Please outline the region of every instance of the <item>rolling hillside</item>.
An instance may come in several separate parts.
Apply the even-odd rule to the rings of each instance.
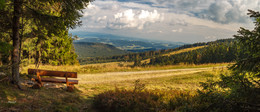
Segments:
[[[74,44],[75,50],[78,56],[78,58],[82,58],[97,57],[111,56],[116,55],[120,55],[125,54],[130,52],[122,50],[121,50],[111,45],[99,43],[83,42],[75,42]]]
[[[154,58],[158,59],[162,58],[162,59],[170,57],[176,57],[172,55],[178,55],[178,57],[187,57],[188,55],[191,56],[190,54],[186,54],[188,53],[195,54],[199,54],[197,52],[201,53],[202,49],[204,50],[202,51],[206,51],[211,52],[207,54],[211,54],[214,55],[214,53],[216,51],[210,48],[215,47],[219,48],[219,46],[222,50],[221,46],[223,47],[224,42],[225,43],[225,47],[227,47],[227,49],[231,49],[229,48],[229,44],[232,44],[234,41],[234,39],[221,39],[223,40],[219,40],[210,42],[198,43],[186,45],[173,49],[166,49],[153,51],[149,51],[137,53],[129,53],[121,55],[116,55],[104,57],[94,58],[83,58],[79,59],[79,60],[81,64],[98,63],[115,62],[126,61],[128,62],[141,61],[141,63],[150,63],[150,59],[154,59]],[[209,51],[212,50],[214,51],[214,52]],[[219,51],[221,52],[225,50],[223,50]],[[232,56],[230,57],[233,57],[233,55],[231,52]],[[210,45],[211,47],[208,46]],[[233,51],[235,50],[230,50]]]
[[[77,42],[87,42],[102,43],[112,45],[120,49],[133,52],[141,52],[157,50],[164,49],[172,49],[183,45],[186,43],[178,42],[168,42],[157,40],[144,39],[131,37],[127,37],[109,34],[100,33],[90,32],[73,32],[73,35],[77,35],[79,38],[80,39],[74,41]]]

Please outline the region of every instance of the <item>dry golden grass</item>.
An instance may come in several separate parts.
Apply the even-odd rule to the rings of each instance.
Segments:
[[[189,48],[184,49],[176,51],[171,52],[166,54],[161,55],[163,56],[168,56],[178,54],[185,52],[187,52],[199,49],[206,47],[207,45],[203,46],[201,46]]]
[[[207,46],[206,44],[205,46],[201,46],[189,48],[183,49],[176,51],[171,52],[166,54],[161,55],[163,56],[169,56],[182,53],[191,51],[203,48]],[[148,59],[143,60],[140,62],[144,63],[147,62],[145,63],[150,63],[150,58]]]
[[[193,68],[210,67],[223,66],[227,66],[231,63],[226,63],[208,64],[200,64],[202,65],[188,64],[171,65],[165,66],[156,66],[138,67],[132,67],[133,63],[134,62],[112,62],[110,63],[95,64],[81,65],[70,65],[58,66],[44,65],[40,65],[38,69],[51,70],[64,71],[68,71],[82,73],[97,73],[114,72],[118,72],[135,71],[154,70],[161,70],[174,69],[189,68]],[[35,69],[35,65],[28,65],[30,66],[22,67],[21,72],[21,73],[26,74],[29,67],[30,68]]]
[[[81,71],[78,76],[79,84],[74,86],[78,89],[73,93],[69,93],[64,90],[59,88],[53,89],[49,89],[45,87],[39,90],[34,90],[29,88],[25,91],[21,91],[11,86],[10,87],[0,83],[0,103],[4,105],[0,105],[0,111],[14,111],[18,109],[22,111],[31,111],[29,110],[44,111],[54,110],[57,111],[81,111],[85,109],[85,106],[90,106],[92,102],[94,96],[98,94],[110,90],[114,90],[116,86],[117,88],[134,89],[134,83],[138,78],[141,83],[145,84],[145,88],[150,90],[154,90],[158,89],[163,90],[183,90],[194,91],[200,88],[199,82],[204,82],[208,79],[217,80],[220,73],[224,73],[228,71],[223,66],[229,65],[227,63],[217,64],[193,65],[184,65],[166,66],[160,67],[154,66],[146,68],[133,68],[126,66],[132,63],[107,63],[105,64],[95,64],[76,66],[40,66],[40,69],[72,71],[76,70]],[[96,70],[89,71],[85,71],[79,70],[83,68],[87,68],[91,69],[96,68]],[[32,65],[23,68],[23,72],[26,73],[26,69],[35,67]],[[8,101],[17,101],[13,104],[8,103]],[[86,111],[92,111],[91,109]]]
[[[195,68],[183,69],[161,70],[148,71],[126,72],[115,72],[109,73],[87,74],[80,74],[78,78],[79,80],[79,84],[77,87],[82,91],[89,95],[97,94],[98,93],[113,89],[116,87],[118,88],[133,89],[135,80],[141,80],[141,82],[145,84],[147,89],[172,89],[191,90],[195,90],[200,88],[199,86],[199,82],[204,82],[208,79],[211,79],[216,80],[218,77],[220,73],[222,73],[227,72],[226,68],[218,67],[207,67],[205,68]]]

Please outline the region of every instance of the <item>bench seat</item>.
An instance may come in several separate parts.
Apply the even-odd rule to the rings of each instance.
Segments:
[[[62,79],[48,78],[41,78],[41,81],[45,82],[49,82],[62,83],[66,83],[66,79]],[[78,84],[78,80],[68,80],[69,84]],[[39,81],[37,80],[39,79],[35,78],[36,81]]]
[[[74,89],[74,84],[78,84],[78,80],[72,80],[68,78],[77,78],[77,72],[73,72],[59,71],[44,70],[36,69],[28,69],[28,74],[34,75],[33,76],[32,80],[34,80],[38,82],[39,87],[42,87],[43,85],[42,81],[43,82],[47,82],[60,83],[66,83],[67,87],[70,88],[69,91]],[[65,79],[57,78],[53,78],[56,77],[62,77]]]

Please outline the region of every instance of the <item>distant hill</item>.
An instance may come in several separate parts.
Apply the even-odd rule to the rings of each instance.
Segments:
[[[192,44],[184,45],[180,47],[172,49],[166,49],[153,51],[149,51],[136,53],[131,53],[120,55],[110,56],[99,58],[90,58],[86,59],[83,58],[79,60],[81,64],[96,63],[112,62],[127,61],[133,61],[131,62],[138,60],[142,62],[144,62],[152,64],[162,64],[156,62],[150,63],[150,60],[156,58],[156,60],[160,60],[157,62],[164,62],[159,58],[165,59],[165,61],[169,61],[168,57],[172,57],[176,58],[176,56],[180,57],[180,62],[184,62],[187,63],[184,61],[189,59],[181,60],[181,59],[185,57],[195,56],[195,54],[199,54],[208,57],[202,53],[213,54],[211,55],[216,56],[218,55],[217,50],[222,49],[218,51],[224,53],[228,52],[224,50],[232,51],[231,53],[226,55],[232,55],[230,58],[234,58],[233,53],[234,55],[233,51],[236,52],[236,50],[233,50],[233,46],[235,41],[234,39],[222,39],[220,40],[209,42],[205,42]],[[230,60],[223,59],[227,57],[225,57],[222,59],[213,61],[211,61],[215,59],[210,60],[210,62],[214,63],[215,61],[220,62],[223,60],[223,62],[229,62]],[[198,63],[205,63],[203,62],[195,62]],[[217,57],[221,58],[223,57],[219,56]],[[208,61],[209,60],[203,59],[204,60]],[[198,56],[196,55],[196,57],[200,57]],[[188,54],[191,53],[192,55]],[[215,51],[213,52],[210,51]]]
[[[168,51],[170,52],[163,53],[160,55],[158,56],[169,56],[176,55],[182,53],[189,52],[195,50],[201,49],[207,47],[207,45],[202,45],[204,46],[197,46],[184,48],[176,50]],[[147,59],[141,60],[142,63],[150,63],[151,58],[149,58]]]
[[[236,43],[236,40],[232,39],[223,39],[221,40],[216,40],[218,41],[204,43],[204,47],[203,45],[202,47],[203,43],[198,44],[201,46],[193,47],[184,49],[172,52],[159,56],[151,58],[150,61],[147,62],[143,64],[140,61],[138,66],[155,65],[175,65],[180,63],[191,64],[197,64],[216,63],[227,63],[235,61],[237,58],[243,56],[239,54],[238,50],[239,48]]]
[[[84,42],[74,42],[74,44],[75,50],[78,56],[80,56],[77,58],[81,58],[98,57],[102,57],[109,56],[120,55],[129,53],[129,51],[127,51],[121,50],[111,45],[107,44],[100,43]]]
[[[178,42],[168,42],[157,40],[144,39],[131,37],[127,37],[109,34],[100,33],[90,32],[73,32],[73,35],[77,35],[79,38],[80,39],[74,41],[77,42],[89,42],[100,43],[109,44],[114,46],[120,49],[133,52],[141,52],[158,50],[163,49],[172,49],[183,45],[186,43]]]

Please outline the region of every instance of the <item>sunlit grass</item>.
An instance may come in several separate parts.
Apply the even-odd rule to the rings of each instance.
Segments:
[[[182,49],[177,51],[170,52],[170,53],[164,54],[161,56],[168,56],[178,54],[185,52],[187,52],[199,49],[206,47],[208,46],[206,45],[204,46],[200,46],[189,48]]]
[[[224,68],[215,68],[211,67],[213,68],[203,68],[181,69],[176,69],[176,71],[163,71],[155,73],[147,73],[139,72],[127,73],[129,72],[123,73],[125,72],[119,73],[111,73],[89,74],[80,74],[78,78],[80,83],[78,84],[79,89],[85,92],[90,95],[113,89],[116,87],[119,88],[129,89],[133,89],[134,85],[134,82],[139,79],[141,82],[145,84],[147,89],[157,89],[176,90],[174,89],[183,90],[193,90],[200,89],[200,82],[204,82],[209,79],[213,80],[217,80],[220,74],[228,72],[229,71]]]
[[[220,63],[214,64],[216,63],[208,64],[202,64],[198,65],[192,64],[181,64],[175,65],[159,66],[155,66],[137,67],[132,67],[133,63],[131,62],[113,62],[109,63],[96,64],[80,65],[68,65],[58,66],[44,65],[40,65],[38,68],[39,69],[51,70],[64,71],[68,71],[82,73],[96,73],[115,72],[120,72],[135,71],[154,70],[162,70],[173,69],[192,68],[212,67],[223,66],[227,66],[231,63]],[[34,69],[37,68],[35,65],[28,65],[30,66],[22,67],[22,68],[21,72],[26,74],[29,67],[30,68]]]
[[[174,51],[164,54],[160,55],[163,56],[169,56],[178,54],[191,51],[203,48],[207,46],[207,45],[203,46],[199,46],[190,48],[181,49],[181,50]],[[144,63],[147,62],[145,63],[150,63],[150,58],[148,59],[143,60],[140,62]]]

